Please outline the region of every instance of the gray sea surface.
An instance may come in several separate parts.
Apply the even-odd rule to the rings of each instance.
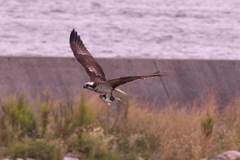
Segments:
[[[83,41],[90,52],[95,57],[116,57],[139,58],[176,59],[240,59],[240,0],[87,0],[27,0],[0,0],[0,55],[22,56],[42,56],[65,57],[74,57],[69,46],[69,35],[73,28],[80,34]]]

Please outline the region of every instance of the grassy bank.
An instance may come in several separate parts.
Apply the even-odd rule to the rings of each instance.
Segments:
[[[213,97],[208,98],[200,104],[198,103],[186,107],[180,105],[166,106],[161,110],[147,110],[148,106],[131,101],[127,101],[125,105],[117,105],[109,107],[106,103],[101,102],[98,97],[92,97],[88,102],[83,94],[75,99],[67,98],[63,100],[51,100],[51,96],[47,91],[44,95],[30,103],[23,94],[16,97],[7,98],[1,102],[0,123],[0,157],[23,158],[30,157],[41,160],[43,159],[56,160],[62,159],[67,152],[72,152],[83,159],[114,160],[133,160],[137,159],[164,160],[176,159],[181,160],[191,160],[203,158],[212,158],[223,151],[232,149],[236,150],[240,150],[240,101],[237,99],[223,109],[220,110]]]

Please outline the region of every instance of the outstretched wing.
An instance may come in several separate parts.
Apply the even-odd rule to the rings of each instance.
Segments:
[[[106,83],[114,88],[115,88],[126,83],[136,80],[140,79],[144,79],[158,77],[165,76],[162,74],[152,74],[154,75],[142,76],[134,76],[122,77],[115,79],[109,80],[104,83]]]
[[[106,79],[105,75],[103,71],[103,70],[99,64],[92,56],[88,51],[84,45],[80,37],[74,29],[73,29],[70,35],[70,46],[73,52],[75,57],[82,65],[84,67],[90,78],[90,81],[105,81]]]

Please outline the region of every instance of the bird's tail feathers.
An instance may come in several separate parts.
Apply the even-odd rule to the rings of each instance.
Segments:
[[[116,88],[115,87],[115,91],[116,91],[125,95],[129,95],[128,94],[121,90],[122,89]]]

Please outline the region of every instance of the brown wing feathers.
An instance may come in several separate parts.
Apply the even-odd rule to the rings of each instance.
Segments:
[[[122,77],[115,79],[109,80],[105,83],[110,83],[108,84],[112,85],[113,88],[115,88],[126,83],[136,80],[141,79],[151,78],[165,76],[161,74],[153,74],[155,75],[141,76],[136,76]]]
[[[101,67],[97,61],[93,58],[84,45],[80,37],[74,29],[73,29],[70,35],[70,46],[74,54],[74,55],[78,61],[79,62],[80,62],[85,69],[89,76],[91,81],[104,81],[106,80],[105,75],[102,68]]]
[[[154,73],[156,74],[145,76],[135,76],[121,77],[116,79],[108,80],[107,82],[103,70],[97,61],[93,58],[84,45],[80,37],[74,29],[72,30],[70,37],[70,45],[75,57],[82,65],[85,69],[89,76],[91,81],[106,81],[106,82],[103,83],[107,83],[110,85],[114,88],[129,82],[140,79],[145,79],[147,78],[160,77],[164,75],[160,74],[159,73],[159,72]]]

